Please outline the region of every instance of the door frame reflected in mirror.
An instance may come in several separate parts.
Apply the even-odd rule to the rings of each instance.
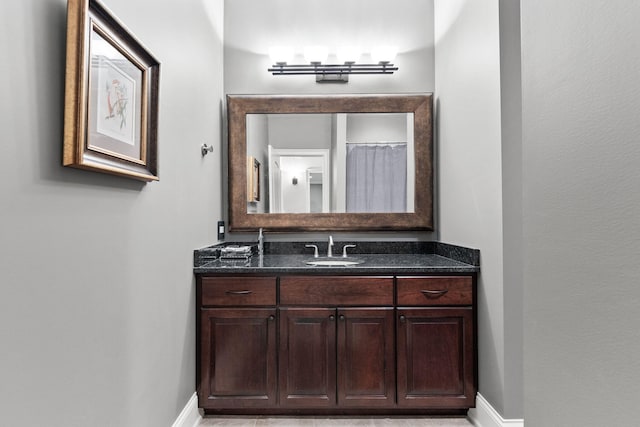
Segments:
[[[294,213],[311,213],[310,182],[308,178],[309,172],[313,169],[323,177],[329,173],[329,163],[330,149],[290,149],[274,148],[269,144],[267,148],[269,169],[264,178],[268,181],[267,185],[269,189],[268,203],[268,213],[293,213],[284,201],[285,197],[283,185],[288,179],[292,178],[294,187],[299,185],[298,180],[302,182],[305,188],[302,192],[304,195],[301,200],[295,200],[300,210]],[[288,159],[293,160],[308,159],[302,163],[315,163],[314,168],[307,165],[294,171],[288,171],[292,175],[283,180],[279,172],[285,172],[283,162]],[[317,212],[329,212],[329,186],[324,184],[320,204],[325,209]],[[276,165],[283,164],[283,170],[278,169],[277,177],[274,177]],[[300,193],[292,195],[291,199],[300,199]],[[249,213],[256,214],[256,212]]]
[[[373,231],[396,230],[433,230],[433,165],[432,94],[387,94],[367,95],[227,95],[228,143],[229,231],[254,231],[262,228],[267,231]],[[247,148],[247,132],[246,128],[247,114],[274,114],[279,113],[299,114],[314,113],[414,113],[415,179],[414,212],[402,213],[268,213],[260,214],[247,212],[247,175],[246,170]]]

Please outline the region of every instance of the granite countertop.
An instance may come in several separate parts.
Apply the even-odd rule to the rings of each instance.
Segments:
[[[345,266],[317,266],[306,264],[313,259],[313,251],[305,247],[305,244],[318,244],[321,258],[326,252],[327,242],[265,242],[263,256],[258,256],[256,246],[253,247],[254,253],[249,259],[233,260],[219,260],[219,252],[221,247],[232,244],[242,244],[255,245],[255,242],[245,243],[234,242],[215,245],[194,251],[194,274],[236,274],[240,273],[251,274],[411,274],[454,273],[474,273],[480,271],[479,250],[446,244],[441,242],[335,242],[334,255],[335,260],[341,260],[342,247],[347,244],[356,244],[356,248],[349,250],[349,257],[364,261],[360,264]]]

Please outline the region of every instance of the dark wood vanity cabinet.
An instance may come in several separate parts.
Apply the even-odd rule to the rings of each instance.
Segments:
[[[250,279],[233,277],[225,278],[203,278],[199,280],[198,295],[199,304],[197,377],[199,404],[203,409],[228,408],[274,407],[277,401],[277,340],[276,279],[263,277]]]
[[[336,339],[335,310],[328,308],[280,308],[279,383],[280,404],[289,407],[334,407],[336,403]]]
[[[466,408],[473,407],[475,403],[476,386],[474,310],[473,295],[473,279],[469,276],[446,276],[444,277],[398,277],[397,282],[397,371],[398,405],[402,407],[429,407]],[[405,307],[411,305],[417,307]]]
[[[376,308],[351,308],[338,310],[338,368],[337,377],[338,405],[342,407],[393,407],[395,403],[395,352],[394,329],[394,312],[393,308],[374,307]]]
[[[213,413],[255,413],[261,409],[266,413],[343,413],[347,411],[395,413],[441,411],[454,413],[475,406],[476,375],[474,276],[414,276],[410,277],[376,276],[302,276],[256,277],[239,275],[232,277],[198,277],[198,388],[199,406]]]
[[[468,308],[398,308],[397,341],[398,373],[397,371],[398,405],[404,407],[430,407],[467,408],[473,406],[475,397],[473,357],[473,332],[472,310]]]
[[[280,389],[280,405],[287,407],[392,407],[395,402],[395,364],[393,308],[286,308],[280,308],[280,363],[279,367]]]
[[[395,401],[395,369],[393,295],[394,277],[327,276],[288,276],[280,278],[280,359],[279,370],[280,404],[284,407],[316,407],[329,408],[393,406]]]
[[[206,408],[247,407],[270,407],[276,404],[276,309],[209,309],[202,312],[201,342],[203,351],[201,353],[201,405]]]

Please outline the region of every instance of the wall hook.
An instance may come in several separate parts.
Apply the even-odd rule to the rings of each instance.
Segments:
[[[214,148],[213,146],[208,146],[206,143],[201,146],[201,152],[202,156],[204,156],[211,152],[213,152]]]

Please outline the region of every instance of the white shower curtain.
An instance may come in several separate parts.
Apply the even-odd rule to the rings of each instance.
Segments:
[[[406,144],[347,144],[346,179],[346,212],[406,212],[407,158]]]

